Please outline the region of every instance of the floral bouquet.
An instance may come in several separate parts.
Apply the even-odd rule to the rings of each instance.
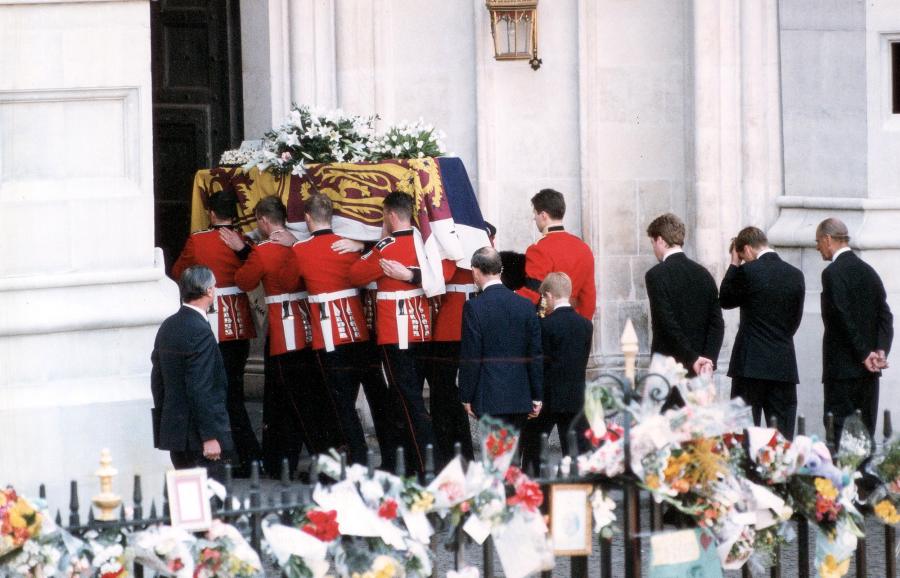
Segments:
[[[133,534],[128,538],[128,542],[134,553],[135,560],[160,575],[181,578],[191,578],[194,574],[194,563],[191,547],[196,541],[195,537],[183,530],[167,526],[157,526]]]
[[[792,444],[775,429],[761,428],[748,428],[749,440],[749,452],[755,473],[767,484],[784,484],[794,475],[798,467],[796,450],[792,448]]]
[[[323,578],[331,567],[327,559],[329,545],[333,539],[324,541],[320,538],[326,538],[331,536],[318,531],[314,522],[311,527],[304,529],[308,523],[304,523],[300,529],[283,525],[275,521],[275,515],[264,521],[262,527],[265,538],[266,547],[274,557],[286,578]],[[314,520],[320,516],[314,515]]]
[[[421,118],[416,122],[412,123],[403,122],[390,127],[384,134],[374,139],[370,147],[371,160],[380,160],[394,158],[413,158],[436,157],[444,155],[444,146],[442,140],[445,136],[443,132],[435,129],[431,124],[427,126]]]
[[[215,520],[204,538],[197,541],[193,548],[195,563],[193,578],[252,578],[263,575],[262,564],[257,554],[234,526]]]
[[[898,510],[900,506],[900,438],[895,438],[886,443],[881,454],[874,457],[867,467],[868,473],[874,476],[880,483],[868,499],[868,503],[872,505],[875,514],[879,520],[888,525],[897,525],[900,521],[900,514]]]
[[[615,502],[598,486],[591,495],[590,502],[591,503],[594,525],[594,532],[599,534],[606,539],[611,539],[614,531],[613,523],[616,521],[615,506]]]
[[[301,176],[306,172],[306,163],[357,162],[368,160],[374,137],[374,126],[377,116],[365,117],[346,114],[341,110],[323,110],[305,105],[301,106],[294,105],[284,124],[265,134],[264,146],[254,153],[245,168],[256,166],[261,170],[269,170],[277,174],[291,174]]]
[[[0,492],[0,560],[10,553],[20,548],[28,541],[36,537],[41,530],[42,516],[36,507],[26,499],[18,495],[13,487],[8,487]]]
[[[479,422],[483,433],[482,448],[482,460],[486,473],[502,476],[508,469],[514,457],[519,439],[519,431],[502,421],[484,415]]]

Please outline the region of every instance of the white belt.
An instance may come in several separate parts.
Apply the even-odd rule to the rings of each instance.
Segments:
[[[356,288],[326,293],[322,293],[308,296],[309,303],[324,303],[350,297],[356,296],[360,293]]]
[[[286,301],[298,301],[304,299],[308,297],[308,292],[303,292],[278,294],[280,295],[267,296],[265,299],[266,304],[273,304],[282,303]]]
[[[245,292],[236,286],[232,286],[228,287],[216,287],[216,296],[224,296],[235,295],[244,293]]]
[[[408,299],[425,295],[424,289],[412,289],[414,290],[400,291],[394,291],[390,292],[386,291],[378,291],[377,296],[377,300],[395,300]]]
[[[447,292],[456,292],[469,294],[477,292],[478,288],[475,284],[449,284],[445,286]]]

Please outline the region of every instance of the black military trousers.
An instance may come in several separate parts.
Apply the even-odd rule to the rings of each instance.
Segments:
[[[454,446],[457,442],[461,444],[462,454],[467,460],[474,460],[474,454],[469,419],[460,401],[457,380],[459,365],[460,341],[435,341],[424,345],[428,352],[426,360],[426,378],[429,385],[430,397],[430,411],[436,443],[437,470],[442,469],[454,456]]]
[[[349,444],[349,459],[352,463],[365,464],[368,449],[363,428],[356,410],[356,401],[365,369],[364,365],[366,361],[362,357],[361,343],[351,343],[337,346],[330,352],[319,350],[319,356],[326,383],[337,408],[338,423],[342,436]]]
[[[236,476],[244,475],[249,473],[250,463],[261,459],[262,453],[260,445],[253,430],[246,408],[244,394],[244,374],[250,346],[248,339],[219,342],[219,347],[224,363],[228,381],[227,402],[227,408],[236,456]]]
[[[404,445],[407,467],[419,473],[424,473],[425,467],[426,446],[435,444],[431,415],[426,408],[423,395],[424,357],[426,351],[421,344],[409,344],[409,348],[404,350],[395,344],[380,345],[385,374],[389,387],[398,394],[401,414],[406,424],[408,437]]]

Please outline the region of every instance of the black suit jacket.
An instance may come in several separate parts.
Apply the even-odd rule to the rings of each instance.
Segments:
[[[530,413],[532,409],[532,401],[543,401],[542,358],[540,325],[533,304],[500,284],[487,287],[477,298],[468,300],[463,307],[459,378],[460,398],[463,403],[471,403],[476,414],[501,415]]]
[[[544,412],[575,413],[580,412],[584,405],[585,381],[586,369],[591,347],[593,328],[592,322],[581,316],[574,308],[569,306],[558,308],[540,320],[543,354]]]
[[[704,267],[691,260],[683,253],[675,253],[653,267],[645,274],[645,283],[650,304],[652,333],[651,351],[673,357],[692,374],[693,363],[701,356],[711,359],[716,364],[724,335],[724,324],[716,284],[711,275]]]
[[[719,298],[723,309],[740,308],[740,323],[731,356],[728,376],[798,383],[799,379],[793,337],[799,327],[802,317],[805,294],[805,284],[803,274],[800,270],[785,262],[776,253],[771,252],[743,265],[729,267],[721,284]]]
[[[203,442],[216,439],[224,452],[233,448],[228,415],[226,407],[227,379],[222,356],[206,319],[188,307],[182,306],[179,311],[165,320],[158,331],[151,357],[152,365],[151,386],[155,409],[161,412],[158,449],[173,451],[202,451]]]
[[[824,326],[823,345],[823,381],[850,379],[872,375],[862,364],[871,351],[879,350],[890,351],[893,335],[893,317],[886,300],[886,294],[882,281],[874,269],[852,252],[848,251],[840,255],[823,270],[822,277],[821,312]]]

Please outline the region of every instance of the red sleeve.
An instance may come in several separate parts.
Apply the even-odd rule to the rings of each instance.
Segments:
[[[193,236],[189,236],[181,253],[172,268],[172,276],[176,281],[179,280],[185,269],[195,264],[196,264],[193,245]]]
[[[453,260],[445,259],[442,262],[442,266],[444,281],[446,283],[450,281],[450,280],[456,272],[457,268],[456,264]]]
[[[540,300],[540,295],[538,291],[539,286],[548,273],[552,272],[552,262],[549,258],[541,249],[538,244],[533,244],[526,250],[525,259],[525,269],[526,281],[524,286],[515,292],[520,295],[529,299],[532,303],[537,304]]]
[[[578,298],[579,303],[577,305],[578,312],[587,319],[592,320],[596,307],[597,296],[596,289],[596,282],[594,274],[594,267],[593,256],[591,253],[590,257],[588,270],[581,294]]]
[[[366,285],[371,282],[376,280],[383,276],[383,272],[380,265],[381,254],[376,248],[364,255],[355,263],[351,267],[349,271],[349,277],[351,282],[354,286],[361,287]]]
[[[242,266],[235,272],[235,283],[242,291],[252,291],[257,287],[264,275],[265,270],[260,256],[258,250],[252,250],[249,256]]]

